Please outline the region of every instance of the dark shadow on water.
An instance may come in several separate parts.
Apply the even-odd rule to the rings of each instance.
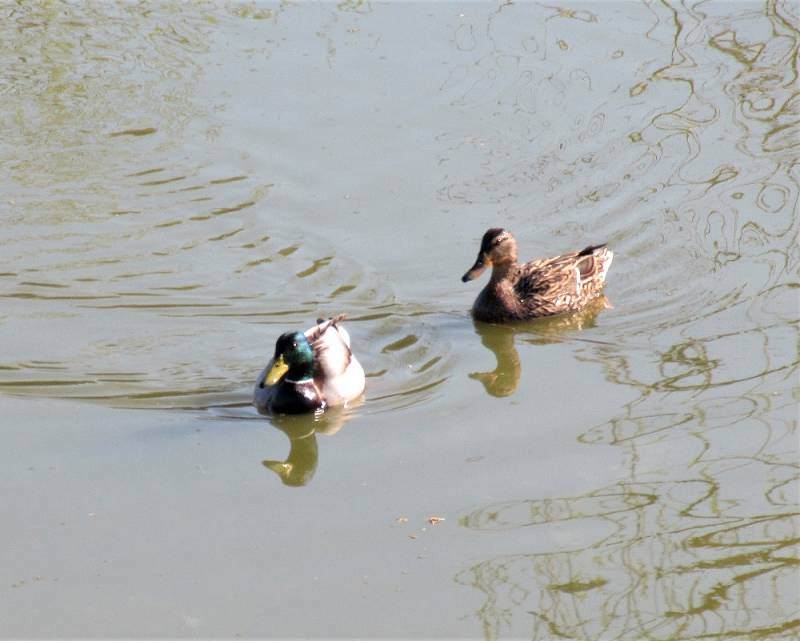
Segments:
[[[605,296],[600,296],[580,312],[569,314],[537,319],[530,321],[500,325],[473,320],[476,333],[481,337],[481,341],[495,356],[497,364],[494,370],[487,372],[471,372],[468,377],[481,383],[488,395],[495,397],[505,397],[511,395],[517,388],[521,375],[521,364],[519,355],[515,346],[516,337],[525,342],[536,344],[546,344],[564,341],[570,333],[593,327],[597,317],[603,310],[609,308],[610,304]]]
[[[284,485],[295,487],[306,486],[312,479],[318,466],[318,450],[316,434],[332,435],[339,431],[344,424],[352,415],[349,408],[333,408],[318,414],[284,415],[268,416],[270,423],[286,434],[290,442],[290,450],[285,460],[273,459],[266,459],[261,462],[264,467],[276,473]]]

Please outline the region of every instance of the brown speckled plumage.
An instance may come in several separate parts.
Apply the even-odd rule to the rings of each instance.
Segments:
[[[601,294],[607,272],[613,259],[613,252],[604,245],[590,246],[581,251],[521,264],[517,263],[517,248],[515,239],[509,232],[497,228],[486,231],[476,262],[461,280],[465,282],[478,276],[487,267],[492,266],[492,274],[489,282],[476,299],[472,309],[473,316],[478,320],[496,322],[523,320],[575,311],[580,309]]]

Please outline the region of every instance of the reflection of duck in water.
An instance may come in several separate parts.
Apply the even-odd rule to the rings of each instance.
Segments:
[[[514,345],[515,328],[507,326],[475,322],[475,330],[481,337],[482,344],[494,353],[497,361],[497,367],[491,372],[475,372],[468,374],[471,379],[480,381],[489,395],[497,397],[503,397],[512,394],[518,385],[521,374],[521,365],[519,355]]]
[[[328,407],[342,405],[360,396],[365,388],[365,375],[363,369],[351,350],[349,334],[339,323],[345,316],[340,315],[326,321],[319,319],[316,325],[304,332],[286,332],[277,341],[273,358],[259,376],[254,391],[254,404],[261,414],[272,413],[292,414],[322,410]]]
[[[466,282],[479,276],[488,266],[492,266],[492,274],[489,282],[476,299],[472,311],[474,319],[491,322],[500,322],[524,320],[576,311],[584,307],[601,293],[607,272],[613,259],[613,252],[604,245],[590,246],[581,251],[521,264],[517,263],[517,246],[514,237],[508,232],[499,228],[492,228],[484,234],[477,259],[472,268],[462,276],[462,281]]]
[[[262,461],[263,466],[277,474],[285,485],[296,487],[307,485],[314,476],[318,462],[317,433],[331,435],[336,433],[348,419],[348,414],[342,410],[333,409],[324,413],[297,415],[280,415],[272,417],[272,423],[287,435],[290,441],[290,451],[285,461],[267,459]]]
[[[468,374],[471,379],[480,381],[489,395],[497,397],[509,396],[517,389],[521,375],[521,361],[515,345],[515,338],[518,334],[524,336],[524,341],[538,344],[562,341],[565,334],[594,326],[595,320],[599,313],[610,306],[605,296],[599,296],[581,310],[575,313],[538,319],[532,321],[509,324],[491,324],[478,321],[474,322],[475,332],[481,336],[482,343],[495,354],[497,365],[492,372],[475,372]]]

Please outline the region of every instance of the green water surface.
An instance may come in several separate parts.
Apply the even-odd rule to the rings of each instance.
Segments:
[[[636,640],[799,638],[798,503],[800,94],[798,84],[800,13],[793,2],[350,2],[333,3],[7,2],[0,4],[0,416],[0,635],[12,637],[345,637]],[[499,225],[515,233],[523,261],[607,241],[615,253],[604,302],[576,315],[504,327],[473,323],[468,310],[485,281],[461,284],[485,229]],[[263,418],[249,404],[252,385],[281,333],[342,312],[368,377],[364,401],[319,417]]]

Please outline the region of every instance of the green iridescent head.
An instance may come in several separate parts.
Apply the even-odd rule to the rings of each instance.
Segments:
[[[289,381],[299,382],[311,379],[313,375],[313,352],[312,348],[303,332],[287,332],[280,336],[276,344],[272,367],[268,373],[265,381],[267,385],[273,385],[285,377]]]

